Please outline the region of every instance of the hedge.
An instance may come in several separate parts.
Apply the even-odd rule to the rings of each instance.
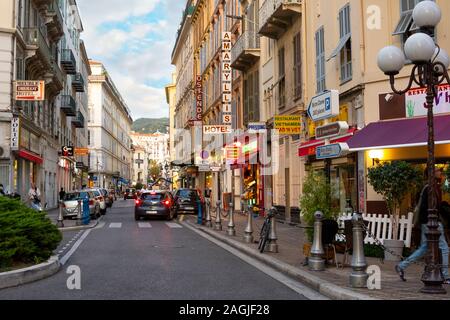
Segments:
[[[7,268],[19,263],[31,264],[39,264],[49,259],[54,251],[58,246],[62,239],[62,234],[46,215],[46,213],[39,213],[29,208],[19,200],[15,200],[4,197],[0,197],[0,268]]]

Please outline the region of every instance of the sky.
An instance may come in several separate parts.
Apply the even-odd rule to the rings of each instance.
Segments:
[[[186,0],[77,0],[83,25],[84,31],[81,36],[85,43],[89,58],[103,63],[108,71],[121,94],[132,111],[133,121],[143,117],[150,118],[168,117],[169,111],[165,95],[165,86],[171,83],[171,74],[175,70],[171,63],[171,55],[176,38],[176,33],[179,26]]]

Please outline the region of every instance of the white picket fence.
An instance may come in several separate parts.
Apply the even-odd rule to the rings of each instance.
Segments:
[[[393,240],[393,231],[391,218],[387,215],[363,214],[363,219],[369,222],[368,228],[375,237],[380,240],[383,244],[385,240]],[[399,240],[403,240],[407,248],[411,248],[411,243],[413,224],[413,214],[411,211],[406,218],[406,216],[401,216],[399,220]],[[344,220],[352,220],[352,214],[343,213],[339,216],[338,221],[341,228],[344,228]],[[375,240],[367,235],[364,241],[365,244],[374,244]]]

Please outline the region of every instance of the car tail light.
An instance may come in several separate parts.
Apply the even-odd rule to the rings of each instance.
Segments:
[[[166,201],[162,201],[162,204],[167,207],[170,207],[171,201],[169,200],[164,200]]]
[[[140,200],[136,200],[135,203],[135,204],[138,208],[142,203]]]

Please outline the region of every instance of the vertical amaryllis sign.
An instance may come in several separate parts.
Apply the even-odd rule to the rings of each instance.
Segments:
[[[222,120],[223,124],[231,129],[233,121],[232,116],[232,104],[231,106],[232,98],[232,80],[231,57],[231,32],[224,32],[222,38],[222,93],[223,91],[222,100],[222,112],[223,118]]]
[[[198,75],[199,76],[196,76],[195,90],[196,102],[196,114],[195,121],[199,121],[198,122],[202,121],[203,107],[203,94],[202,90],[203,90],[202,80],[202,76]]]

